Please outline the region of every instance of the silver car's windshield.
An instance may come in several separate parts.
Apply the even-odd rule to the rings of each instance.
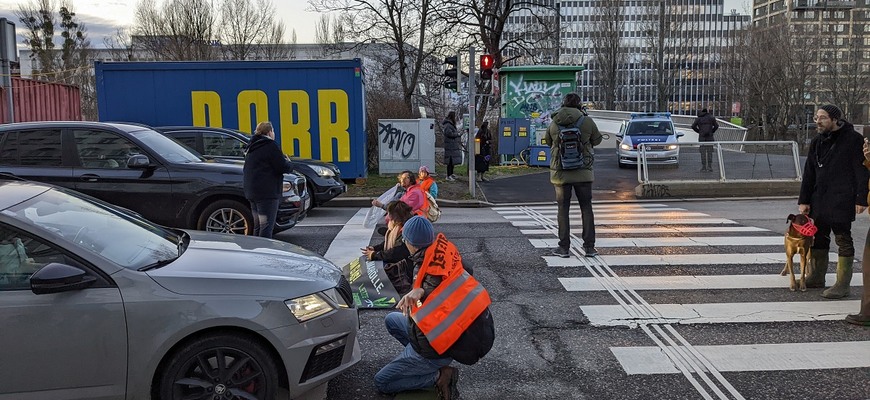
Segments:
[[[7,209],[5,213],[71,241],[81,249],[101,256],[123,267],[137,270],[167,263],[179,256],[179,244],[182,239],[174,233],[138,217],[113,208],[105,203],[93,202],[55,190],[49,190],[35,197]]]
[[[672,124],[667,121],[633,121],[628,127],[626,134],[630,136],[641,135],[671,135],[674,133]]]
[[[141,130],[133,133],[137,139],[141,141],[156,153],[165,158],[168,162],[175,163],[189,163],[202,161],[199,155],[192,153],[189,149],[172,139],[152,130]]]

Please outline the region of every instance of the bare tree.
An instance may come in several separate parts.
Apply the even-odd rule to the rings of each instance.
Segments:
[[[257,45],[263,44],[274,22],[275,7],[269,0],[223,0],[220,4],[220,18],[217,31],[219,40],[226,59],[237,60],[244,60],[252,58],[255,54]]]
[[[104,38],[103,41],[105,47],[110,50],[109,55],[113,61],[132,61],[134,58],[134,50],[129,28],[123,27],[117,29],[113,35]]]
[[[820,86],[822,98],[826,101],[839,106],[848,120],[856,121],[863,117],[863,107],[870,99],[870,71],[862,70],[862,52],[861,41],[863,37],[859,35],[851,34],[843,36],[832,35],[827,44],[831,47],[819,53],[822,60],[822,70],[820,74]]]
[[[593,13],[598,17],[591,25],[590,34],[595,61],[596,82],[604,95],[603,105],[605,109],[615,110],[621,89],[624,84],[625,67],[627,59],[627,54],[623,40],[624,23],[624,11],[620,0],[601,0]]]
[[[448,37],[449,31],[443,22],[435,18],[439,0],[309,0],[309,4],[318,12],[340,12],[348,37],[358,41],[383,43],[389,46],[394,53],[393,75],[398,77],[401,89],[401,96],[408,112],[413,112],[414,108],[413,98],[416,91],[425,60],[440,53]]]
[[[652,74],[653,87],[656,101],[654,107],[656,112],[670,110],[670,100],[675,92],[680,89],[679,77],[681,71],[691,69],[691,62],[693,57],[701,56],[701,52],[689,38],[689,32],[697,27],[691,21],[695,16],[687,6],[677,6],[663,0],[648,3],[646,18],[641,25],[648,53],[646,63]]]
[[[24,44],[30,48],[32,59],[35,63],[33,75],[41,80],[64,83],[79,87],[81,100],[82,116],[86,119],[96,119],[96,108],[95,87],[90,67],[92,58],[86,26],[78,18],[71,5],[63,0],[57,8],[52,0],[40,0],[24,5],[20,5],[16,15],[26,30]],[[56,33],[61,39],[60,48],[54,43]]]
[[[328,14],[322,14],[319,20],[315,24],[315,43],[320,44],[320,58],[326,58],[340,51],[341,45],[345,40],[345,29],[343,26],[342,18],[338,16],[331,16]]]
[[[136,7],[136,18],[133,29],[135,45],[140,47],[152,53],[155,58],[174,61],[195,60],[208,60],[216,58],[215,46],[218,39],[215,27],[217,17],[210,1],[206,0],[168,0],[158,7],[156,0],[142,0]]]

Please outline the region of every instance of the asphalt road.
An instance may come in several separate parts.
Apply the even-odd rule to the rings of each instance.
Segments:
[[[781,239],[786,215],[795,211],[795,199],[621,203],[597,206],[600,261],[590,266],[578,258],[569,259],[579,266],[553,267],[549,248],[535,247],[556,237],[545,229],[551,211],[544,205],[490,209],[446,209],[436,227],[458,246],[464,262],[473,266],[477,277],[491,294],[497,335],[496,344],[488,356],[474,366],[461,366],[460,389],[464,399],[697,399],[701,398],[758,399],[869,399],[870,389],[870,330],[842,323],[842,315],[812,317],[805,320],[785,312],[752,313],[755,303],[783,309],[794,304],[805,308],[847,305],[850,313],[863,288],[853,285],[851,299],[834,301],[821,299],[819,289],[791,292],[785,277],[772,287],[706,289],[674,287],[638,291],[627,300],[604,290],[568,290],[567,281],[612,273],[621,279],[689,276],[728,276],[733,280],[749,282],[755,275],[780,278],[781,263],[737,261],[753,254],[782,254]],[[392,399],[375,391],[372,376],[402,349],[386,332],[382,323],[386,310],[360,310],[362,361],[328,385],[327,399]],[[336,237],[359,208],[319,208],[299,226],[276,237],[326,255]],[[595,309],[640,300],[653,307],[697,305],[699,315],[660,322],[625,323],[614,316],[610,326],[600,321]],[[718,360],[711,354],[698,359],[714,360],[710,367],[687,372],[657,371],[664,351],[705,354],[718,348],[728,360]],[[745,244],[678,245],[645,245],[643,239],[713,241],[732,236]],[[703,306],[721,304],[739,314],[715,323],[699,321]],[[870,220],[863,214],[852,228],[859,249],[870,226]],[[850,357],[869,355],[858,367],[843,367],[850,354],[842,349],[852,341],[859,344]],[[748,349],[776,349],[772,355],[733,359]],[[710,258],[693,264],[677,264],[674,259],[700,254]],[[619,264],[623,256],[647,256],[641,261],[627,265]],[[629,246],[608,246],[606,241],[629,239]],[[793,348],[819,351],[821,361]],[[681,223],[682,215],[695,215],[696,223]],[[636,351],[651,351],[646,358],[628,357]],[[679,366],[680,356],[672,356],[666,366]],[[794,367],[764,365],[783,360]],[[723,228],[754,231],[726,233]],[[632,220],[657,215],[658,220]],[[649,233],[650,229],[663,229],[666,233]],[[763,320],[783,316],[782,322]],[[855,273],[863,271],[857,261]],[[656,266],[655,259],[667,260]],[[708,231],[690,233],[691,229]]]

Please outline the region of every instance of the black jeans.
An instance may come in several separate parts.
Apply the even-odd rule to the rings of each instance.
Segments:
[[[828,223],[815,221],[818,231],[814,237],[813,250],[828,251],[830,248],[830,235],[832,231],[838,248],[838,256],[843,257],[854,257],[855,251],[853,240],[851,233],[851,222],[839,223]]]
[[[595,243],[595,233],[594,218],[592,206],[592,182],[582,182],[560,185],[554,185],[558,210],[557,216],[559,239],[559,247],[569,249],[571,244],[570,223],[569,213],[572,196],[572,192],[576,193],[581,212],[582,222],[582,236],[584,249],[594,247]]]
[[[258,236],[271,239],[276,222],[280,199],[268,199],[266,200],[250,201],[251,209],[253,217],[253,236]]]
[[[448,177],[454,174],[454,166],[453,159],[452,157],[448,157],[447,160],[447,175]]]

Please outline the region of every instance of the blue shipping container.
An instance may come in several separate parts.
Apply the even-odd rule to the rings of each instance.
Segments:
[[[136,122],[154,126],[183,125],[226,127],[251,133],[260,121],[272,121],[277,138],[286,154],[332,162],[339,166],[343,178],[367,177],[364,89],[361,61],[356,59],[332,61],[228,61],[206,62],[96,62],[96,83],[99,117],[101,121],[121,121]]]

